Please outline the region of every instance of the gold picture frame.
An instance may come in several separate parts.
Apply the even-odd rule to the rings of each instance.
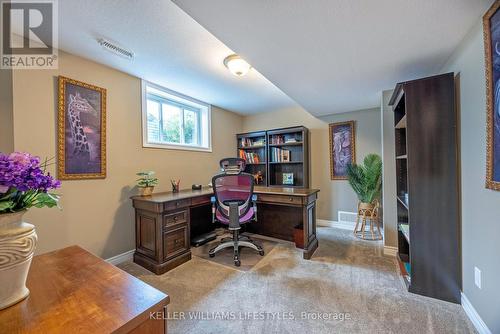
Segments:
[[[106,89],[62,76],[58,76],[58,179],[63,180],[101,179],[106,177]]]
[[[486,107],[487,115],[486,130],[487,134],[486,143],[486,180],[485,184],[486,188],[494,190],[500,190],[500,180],[494,180],[495,168],[500,168],[500,165],[495,167],[495,158],[498,163],[499,157],[495,157],[495,127],[494,125],[495,121],[494,115],[495,111],[494,97],[494,83],[493,54],[491,20],[494,15],[500,15],[497,11],[500,7],[500,1],[496,0],[483,17],[483,32],[485,51],[485,67],[486,89]],[[497,57],[500,57],[496,44],[495,45],[495,52],[497,53]],[[499,132],[496,136],[500,136]]]
[[[355,163],[356,152],[355,147],[355,121],[347,121],[343,122],[333,123],[329,124],[329,143],[330,165],[330,170],[331,180],[348,180],[347,171],[347,165]],[[348,138],[344,137],[348,136]]]

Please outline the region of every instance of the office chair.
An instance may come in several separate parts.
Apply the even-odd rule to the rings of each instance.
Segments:
[[[212,185],[215,196],[212,199],[212,223],[219,222],[228,226],[228,230],[233,233],[232,238],[226,238],[222,239],[220,244],[209,251],[209,256],[214,257],[216,253],[223,249],[232,247],[234,251],[234,262],[235,266],[240,266],[239,247],[248,247],[258,251],[262,257],[264,254],[264,250],[247,236],[240,235],[241,225],[252,221],[257,221],[257,208],[256,203],[257,197],[253,193],[254,181],[254,177],[250,174],[242,172],[245,167],[245,160],[238,158],[225,158],[220,161],[220,165],[223,171],[223,173],[217,175],[212,178]]]

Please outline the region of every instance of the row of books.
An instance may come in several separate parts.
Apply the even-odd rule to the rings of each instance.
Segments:
[[[300,138],[299,138],[294,135],[272,135],[270,138],[270,143],[271,145],[284,144],[300,142],[301,141]]]
[[[274,147],[270,149],[271,157],[271,161],[274,162],[287,162],[291,161],[291,152],[288,150],[275,147]]]
[[[245,160],[248,163],[260,163],[260,159],[258,154],[256,153],[250,152],[246,152],[243,150],[239,150],[239,156],[240,158]]]
[[[262,146],[266,145],[265,144],[265,138],[261,137],[262,138],[241,138],[240,145],[242,147]]]

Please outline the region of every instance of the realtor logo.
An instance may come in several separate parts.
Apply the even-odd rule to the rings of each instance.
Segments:
[[[2,31],[1,38],[1,64],[0,68],[31,69],[57,69],[57,4],[55,0],[45,0],[33,1],[13,0],[11,1],[3,1],[1,4]]]

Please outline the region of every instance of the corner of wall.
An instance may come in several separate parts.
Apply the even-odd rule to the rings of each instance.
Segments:
[[[383,203],[384,237],[384,245],[390,247],[397,247],[397,215],[396,192],[396,185],[395,181],[396,177],[395,158],[394,118],[391,107],[388,104],[393,90],[384,90],[381,95],[381,104],[380,108],[382,133],[382,139],[381,137],[382,147],[383,175],[383,192],[382,199]]]

